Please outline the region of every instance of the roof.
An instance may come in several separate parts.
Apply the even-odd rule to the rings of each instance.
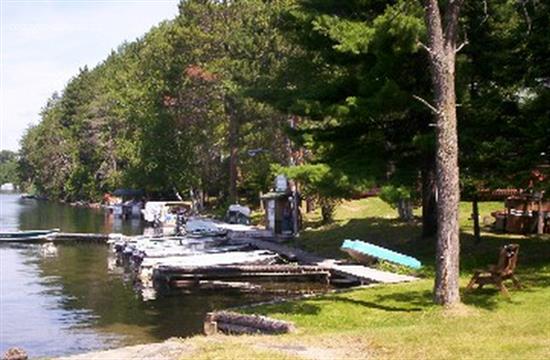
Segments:
[[[286,192],[269,192],[261,196],[261,199],[273,199],[284,198],[290,196],[290,194]]]

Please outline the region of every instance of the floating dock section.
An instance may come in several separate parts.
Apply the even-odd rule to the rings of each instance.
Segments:
[[[409,282],[419,280],[417,277],[393,273],[376,269],[361,265],[343,264],[335,259],[329,259],[320,257],[299,249],[292,248],[281,244],[261,239],[247,238],[233,238],[232,242],[241,244],[247,243],[260,249],[266,249],[280,254],[292,261],[296,261],[304,265],[308,265],[323,269],[331,273],[331,279],[336,283],[338,278],[342,278],[365,285],[375,283],[392,283]]]
[[[60,233],[62,232],[52,235],[52,241],[72,241],[70,240],[79,241],[90,241],[105,242],[110,239],[114,236],[119,236],[118,234],[114,235],[114,234],[87,233]]]
[[[225,265],[223,266],[211,266],[183,267],[161,266],[153,270],[153,281],[158,284],[171,287],[192,286],[196,286],[200,281],[225,280],[260,279],[312,280],[320,281],[326,284],[330,282],[331,273],[328,269],[316,266],[278,265]]]

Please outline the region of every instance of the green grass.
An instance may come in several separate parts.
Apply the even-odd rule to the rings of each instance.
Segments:
[[[494,358],[535,359],[550,358],[550,313],[546,310],[550,296],[550,268],[546,267],[540,276],[525,276],[523,280],[527,288],[521,291],[512,291],[511,300],[504,299],[493,288],[464,295],[463,300],[467,306],[453,312],[434,305],[431,300],[432,281],[428,280],[410,284],[389,285],[363,289],[343,294],[325,296],[317,299],[254,308],[254,312],[295,322],[302,331],[297,337],[313,335],[322,342],[324,338],[337,338],[344,335],[368,343],[376,358],[412,359],[417,358]]]
[[[334,257],[346,257],[339,249],[343,240],[347,238],[366,240],[419,258],[426,266],[417,274],[426,279],[408,284],[381,285],[303,300],[250,308],[245,311],[292,321],[297,325],[298,333],[273,338],[247,337],[236,338],[231,337],[206,349],[201,358],[205,358],[289,357],[289,352],[273,354],[275,347],[253,348],[259,344],[267,342],[279,344],[282,349],[289,344],[330,352],[329,358],[424,359],[452,359],[457,358],[480,359],[550,359],[550,313],[547,309],[550,303],[550,236],[522,236],[493,233],[489,227],[483,227],[481,243],[474,243],[470,203],[460,203],[461,249],[461,290],[466,286],[473,269],[496,263],[499,246],[515,241],[521,245],[516,274],[524,286],[521,290],[510,289],[511,297],[506,299],[492,286],[461,295],[464,305],[450,310],[434,305],[432,301],[435,243],[435,239],[422,239],[419,220],[405,224],[396,219],[396,211],[376,197],[362,200],[345,202],[337,208],[334,224],[321,226],[319,213],[307,214],[305,229],[293,245],[324,255]],[[501,202],[480,203],[480,214],[482,219],[504,206]]]
[[[356,201],[347,201],[343,203],[336,209],[333,224],[320,225],[320,216],[319,211],[305,215],[304,228],[299,237],[293,241],[293,245],[326,256],[340,258],[347,256],[339,250],[343,240],[348,238],[365,240],[376,244],[397,247],[409,243],[420,236],[420,228],[417,222],[407,224],[399,221],[396,216],[397,212],[379,198],[370,198]]]
[[[336,210],[334,223],[327,225],[320,225],[320,216],[318,212],[305,215],[304,229],[298,238],[292,241],[291,245],[296,246],[321,255],[336,258],[347,258],[346,254],[339,249],[344,239],[357,239],[366,241],[413,256],[422,261],[425,267],[418,275],[432,276],[434,267],[435,247],[435,239],[421,239],[421,223],[419,217],[420,209],[415,210],[417,216],[415,220],[409,223],[398,220],[396,211],[377,197],[359,200],[343,202]],[[496,260],[498,248],[506,243],[517,242],[521,243],[521,257],[526,263],[536,266],[543,260],[548,260],[548,242],[535,236],[521,236],[495,233],[491,231],[490,226],[482,226],[482,243],[476,244],[473,237],[473,222],[471,218],[471,203],[461,202],[460,207],[461,249],[462,270],[466,273],[470,273],[472,269],[485,265]],[[481,202],[479,206],[480,218],[490,218],[490,213],[503,208],[503,202]],[[548,236],[543,237],[548,240]]]

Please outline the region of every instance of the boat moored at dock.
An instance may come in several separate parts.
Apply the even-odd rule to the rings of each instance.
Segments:
[[[51,229],[47,230],[38,230],[16,231],[0,231],[0,242],[25,242],[45,240],[51,240],[58,232],[59,234],[60,229]]]

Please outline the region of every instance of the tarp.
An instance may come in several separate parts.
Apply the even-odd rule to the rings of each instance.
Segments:
[[[248,207],[237,204],[233,204],[229,206],[228,211],[233,212],[237,212],[242,214],[247,217],[250,217],[251,211]]]

